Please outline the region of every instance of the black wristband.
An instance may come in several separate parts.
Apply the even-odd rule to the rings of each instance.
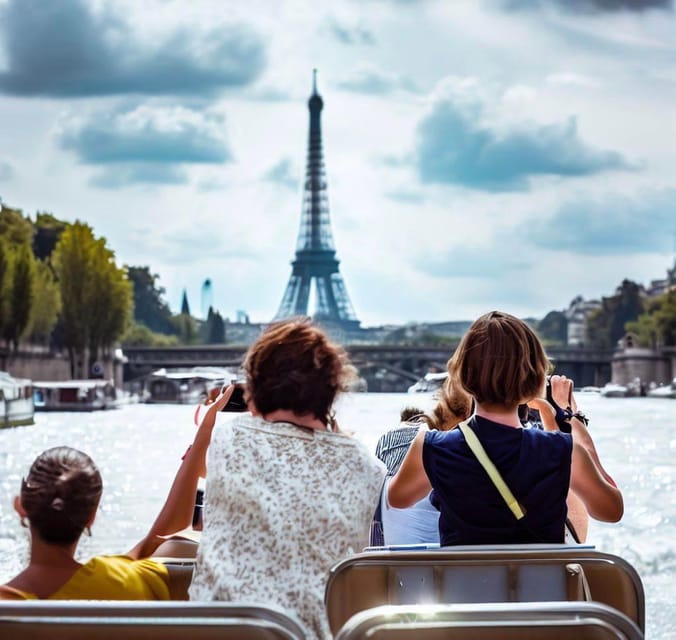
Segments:
[[[580,411],[576,411],[578,412],[573,413],[571,417],[576,419],[583,423],[585,427],[587,427],[589,422],[589,421],[585,414]]]
[[[565,433],[571,433],[572,429],[570,422],[573,415],[572,411],[568,408],[564,410],[557,405],[555,408],[556,410],[555,420],[559,430]]]

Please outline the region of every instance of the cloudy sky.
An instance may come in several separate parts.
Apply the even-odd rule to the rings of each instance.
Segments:
[[[203,280],[212,279],[212,304],[226,317],[245,309],[253,321],[268,321],[275,314],[288,279],[300,220],[312,70],[318,68],[319,89],[324,99],[323,132],[333,233],[348,292],[362,325],[470,319],[493,308],[536,317],[566,306],[575,295],[592,298],[610,294],[625,276],[643,284],[664,276],[676,253],[676,15],[671,0],[211,0],[0,0],[0,198],[30,215],[43,210],[70,221],[84,220],[108,240],[120,263],[149,267],[158,275],[172,309],[177,310],[185,287],[194,313],[200,314]]]

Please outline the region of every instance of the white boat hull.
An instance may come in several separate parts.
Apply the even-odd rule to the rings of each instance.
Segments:
[[[30,425],[34,423],[34,409],[32,384],[30,380],[24,379],[14,378],[6,372],[0,372],[0,427],[10,427],[26,425]]]

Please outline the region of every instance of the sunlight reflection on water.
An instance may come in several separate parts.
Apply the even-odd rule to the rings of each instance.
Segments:
[[[11,506],[22,477],[37,454],[48,447],[64,444],[83,449],[98,463],[104,480],[104,492],[100,511],[89,538],[83,538],[79,548],[79,558],[128,550],[146,531],[159,510],[187,445],[191,442],[195,428],[192,422],[193,406],[129,405],[117,410],[87,414],[67,413],[37,414],[34,426],[0,430],[0,583],[13,576],[27,560],[27,536]],[[602,460],[623,490],[626,514],[620,524],[591,523],[589,541],[601,550],[622,556],[637,568],[647,593],[647,638],[676,637],[676,498],[673,455],[675,450],[676,402],[662,399],[606,399],[592,394],[579,397],[579,405],[590,418],[590,426]],[[356,394],[343,397],[336,408],[341,428],[351,431],[373,451],[380,434],[397,423],[399,410],[412,402],[427,410],[433,402],[429,396],[400,394]]]

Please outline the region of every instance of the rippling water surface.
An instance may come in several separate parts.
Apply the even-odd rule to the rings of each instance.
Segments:
[[[192,406],[129,405],[113,411],[86,414],[68,413],[37,414],[34,426],[0,430],[0,584],[19,571],[27,560],[27,536],[12,508],[12,500],[35,455],[48,447],[64,444],[79,448],[90,454],[99,465],[105,483],[101,507],[90,538],[83,538],[79,548],[79,557],[127,551],[147,530],[162,504],[182,456],[195,431]],[[636,567],[644,583],[647,605],[646,638],[676,638],[676,487],[674,481],[676,446],[676,401],[658,399],[607,399],[594,395],[579,395],[578,403],[590,418],[590,427],[602,460],[625,494],[625,516],[620,524],[592,523],[588,540],[600,550],[623,556]],[[400,394],[356,394],[343,397],[337,411],[341,427],[350,430],[373,450],[380,434],[397,423],[399,409],[414,402],[426,409],[432,401],[429,397]]]

